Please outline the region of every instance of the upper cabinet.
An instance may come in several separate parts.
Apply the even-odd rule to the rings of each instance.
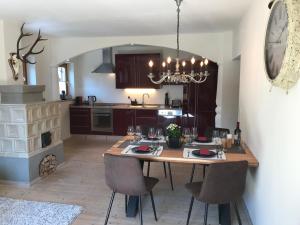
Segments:
[[[154,74],[159,74],[160,66],[160,54],[115,54],[116,74],[116,89],[135,88],[154,88],[159,89],[160,85],[153,84],[148,77],[149,71],[148,63],[150,59],[154,62],[154,66],[152,70]]]

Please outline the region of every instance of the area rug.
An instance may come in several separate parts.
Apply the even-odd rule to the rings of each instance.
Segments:
[[[77,205],[72,205],[56,203],[30,201],[13,199],[0,197],[0,225],[69,225],[78,217],[82,210],[82,207]]]

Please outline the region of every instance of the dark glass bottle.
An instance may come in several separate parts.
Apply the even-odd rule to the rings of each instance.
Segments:
[[[240,124],[241,123],[237,122],[236,129],[234,131],[234,144],[236,145],[240,145],[241,143],[241,133]]]

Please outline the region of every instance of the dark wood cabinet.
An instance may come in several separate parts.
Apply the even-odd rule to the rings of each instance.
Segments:
[[[216,104],[217,89],[218,77],[218,66],[215,62],[210,62],[207,69],[210,75],[204,83],[200,84],[193,84],[195,83],[184,85],[183,102],[183,110],[184,114],[188,115],[192,115],[195,117],[187,117],[183,118],[183,122],[184,126],[188,126],[192,127],[195,124],[198,128],[200,134],[204,134],[205,130],[209,127],[215,127],[215,120],[216,112],[215,114]]]
[[[91,110],[88,108],[70,108],[70,130],[71,134],[89,134],[91,131]]]
[[[113,112],[113,134],[116,135],[123,136],[127,134],[128,125],[129,126],[135,126],[135,110],[127,109],[114,109]]]
[[[158,74],[160,70],[160,54],[115,54],[116,74],[116,89],[135,88],[154,88],[159,89],[160,85],[153,84],[148,78],[149,70],[148,63],[151,59],[154,63],[152,70],[154,74]]]
[[[158,110],[144,110],[140,109],[136,110],[132,109],[114,109],[113,112],[114,131],[114,135],[118,135],[123,136],[127,134],[128,125],[129,126],[136,126],[138,125],[146,127],[157,126],[158,118],[157,113],[158,115]]]

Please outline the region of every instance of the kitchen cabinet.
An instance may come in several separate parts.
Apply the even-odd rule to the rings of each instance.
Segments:
[[[114,131],[114,135],[118,135],[122,136],[127,134],[128,125],[129,126],[135,126],[139,125],[143,127],[149,127],[153,126],[153,127],[157,126],[158,120],[158,111],[156,110],[129,109],[114,109],[113,111]]]
[[[91,109],[89,108],[70,108],[70,130],[71,134],[89,134],[91,131]]]
[[[218,65],[215,63],[210,61],[207,69],[210,75],[204,83],[200,84],[195,84],[193,83],[184,85],[183,102],[183,113],[192,115],[195,117],[184,118],[183,121],[184,126],[188,126],[191,127],[195,124],[198,128],[200,134],[204,134],[205,130],[209,127],[215,127],[215,120],[216,112],[215,114],[216,104],[217,87],[218,77]]]
[[[160,54],[115,54],[116,74],[116,89],[135,88],[154,88],[159,89],[160,85],[153,84],[149,79],[147,75],[149,74],[149,70],[148,63],[150,59],[155,63],[151,71],[155,74],[159,74],[160,68]]]
[[[129,126],[135,126],[135,110],[129,109],[114,109],[113,112],[113,134],[116,135],[123,136],[127,134],[128,125]]]

